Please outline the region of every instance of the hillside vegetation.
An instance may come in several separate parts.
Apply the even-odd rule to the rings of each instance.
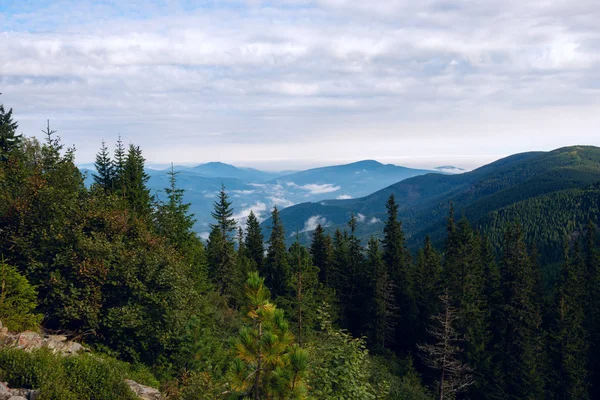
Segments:
[[[574,147],[551,152],[516,155],[460,176],[432,174],[408,179],[365,198],[315,205],[339,220],[340,228],[329,234],[318,221],[306,247],[282,218],[297,209],[312,218],[312,203],[281,211],[273,207],[266,236],[254,212],[239,227],[228,191],[223,186],[212,203],[210,233],[205,245],[193,231],[194,219],[173,169],[160,198],[150,192],[142,149],[119,143],[112,153],[103,145],[97,156],[94,182],[89,188],[74,162],[75,150],[64,148],[48,123],[45,143],[18,135],[11,111],[0,106],[0,316],[10,329],[32,329],[63,334],[92,349],[92,354],[58,356],[44,350],[29,352],[0,345],[0,380],[39,391],[40,400],[131,398],[123,379],[131,378],[161,387],[164,398],[178,400],[219,399],[235,400],[350,399],[430,400],[435,399],[527,400],[600,398],[600,249],[596,233],[598,222],[598,148]],[[425,237],[414,253],[407,245],[421,234]],[[546,245],[545,258],[531,242]],[[543,279],[552,268],[554,279]],[[13,337],[2,328],[0,335]],[[288,246],[290,235],[298,238]]]

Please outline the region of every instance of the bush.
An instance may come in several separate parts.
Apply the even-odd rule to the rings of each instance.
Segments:
[[[37,297],[36,291],[24,276],[20,275],[15,268],[7,264],[4,260],[0,260],[0,321],[11,331],[37,330],[42,319],[42,315],[32,313],[37,305],[36,301]]]
[[[157,386],[157,382],[145,369],[133,367],[126,363],[110,358],[87,354],[67,357],[54,354],[49,349],[39,349],[29,353],[18,349],[4,348],[0,350],[0,381],[7,381],[10,387],[40,389],[40,400],[107,400],[114,399],[133,400],[137,398],[125,383],[124,379],[132,379],[140,383]]]

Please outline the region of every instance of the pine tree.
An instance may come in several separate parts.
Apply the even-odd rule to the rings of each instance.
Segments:
[[[263,281],[256,272],[250,274],[246,284],[246,298],[245,317],[247,324],[240,332],[236,350],[237,356],[230,370],[233,390],[244,398],[261,399],[304,399],[307,391],[304,381],[304,377],[307,371],[308,359],[306,351],[293,344],[294,338],[284,317],[284,313],[270,302],[270,294]]]
[[[561,270],[561,275],[555,303],[555,316],[550,336],[551,360],[551,367],[552,375],[549,380],[549,385],[552,389],[552,398],[559,399],[579,399],[584,400],[589,398],[586,376],[587,372],[587,354],[588,346],[584,324],[584,308],[583,304],[584,296],[584,286],[580,279],[584,276],[585,265],[577,245],[574,259],[569,258],[569,246],[566,242],[564,247],[565,257]]]
[[[232,218],[233,214],[232,203],[228,200],[229,198],[224,186],[222,186],[217,199],[213,204],[214,209],[211,215],[215,221],[215,224],[211,224],[211,228],[217,228],[221,234],[224,241],[231,241],[231,235],[236,229],[236,224],[235,219]]]
[[[265,263],[263,275],[265,276],[265,281],[274,297],[287,295],[287,283],[290,277],[290,269],[287,257],[287,248],[285,242],[285,235],[284,228],[280,219],[277,207],[274,207],[271,216],[271,224],[272,222],[271,234],[268,243],[267,257]]]
[[[96,156],[95,166],[97,173],[93,174],[94,182],[108,193],[114,189],[114,181],[115,177],[114,168],[114,164],[110,157],[108,149],[104,141],[102,141],[102,146],[100,152]]]
[[[597,248],[596,227],[590,219],[587,226],[586,235],[585,258],[585,288],[586,292],[584,301],[585,307],[585,324],[589,339],[588,363],[589,367],[590,397],[594,399],[600,397],[600,258],[598,254]]]
[[[396,288],[396,303],[400,307],[399,314],[399,321],[397,325],[396,340],[397,349],[403,351],[412,351],[416,342],[415,332],[417,321],[417,310],[413,291],[412,272],[410,268],[410,255],[406,247],[404,234],[401,223],[398,219],[398,206],[392,193],[386,202],[387,218],[384,228],[383,249],[383,257],[390,276]]]
[[[16,131],[18,127],[18,123],[12,120],[12,115],[13,111],[12,108],[5,112],[4,104],[0,103],[0,161],[5,161],[10,153],[21,145],[22,135],[17,135]]]
[[[331,256],[331,246],[328,247],[325,232],[321,224],[318,224],[312,235],[312,241],[310,251],[313,260],[313,264],[319,269],[319,280],[327,286],[330,286],[327,277],[329,272]]]
[[[539,355],[543,350],[540,345],[541,339],[540,335],[541,317],[534,298],[535,288],[535,280],[530,258],[525,244],[522,230],[519,224],[512,224],[506,228],[503,252],[501,276],[504,305],[501,317],[497,323],[501,325],[502,343],[501,347],[504,382],[503,386],[505,393],[504,398],[513,400],[522,399],[544,399],[544,394]]]
[[[260,271],[263,270],[264,262],[264,239],[260,225],[260,224],[253,211],[251,210],[246,222],[246,231],[245,246],[248,257],[254,262],[256,269]]]
[[[151,211],[151,203],[153,199],[147,186],[149,177],[145,171],[145,160],[142,154],[140,147],[130,144],[126,158],[123,172],[125,196],[131,210],[143,218],[149,218]]]

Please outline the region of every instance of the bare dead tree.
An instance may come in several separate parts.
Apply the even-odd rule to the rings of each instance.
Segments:
[[[439,400],[450,399],[455,398],[457,393],[463,391],[474,382],[471,372],[473,371],[470,366],[460,361],[457,356],[462,350],[459,345],[464,339],[455,331],[454,324],[458,317],[457,309],[450,304],[450,299],[447,289],[440,298],[442,303],[442,311],[439,315],[432,316],[433,326],[429,332],[435,340],[434,344],[418,345],[419,350],[422,352],[422,357],[425,363],[432,369],[439,371],[439,380],[438,384],[439,394]]]

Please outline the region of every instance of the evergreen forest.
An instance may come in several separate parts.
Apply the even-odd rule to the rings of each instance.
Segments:
[[[0,321],[11,331],[40,330],[63,333],[89,346],[116,375],[136,378],[160,389],[166,399],[388,399],[583,400],[600,398],[600,251],[597,233],[598,213],[584,224],[571,222],[582,216],[552,212],[572,203],[598,208],[600,197],[597,185],[522,203],[476,226],[450,206],[446,216],[443,238],[434,241],[426,234],[416,251],[409,247],[394,193],[379,206],[386,208],[381,231],[366,239],[357,233],[361,224],[355,215],[333,232],[318,225],[308,243],[301,241],[284,225],[277,207],[271,212],[266,236],[257,216],[251,213],[243,227],[236,224],[232,200],[224,186],[214,203],[210,236],[203,242],[193,230],[195,220],[173,169],[167,187],[157,194],[148,190],[143,150],[120,139],[114,144],[101,143],[91,187],[75,164],[76,149],[65,146],[49,122],[44,129],[45,141],[20,135],[11,110],[0,105]],[[26,363],[13,352],[0,348],[0,378],[10,384],[41,388],[41,399],[89,399],[130,398],[115,389],[105,393],[92,388],[101,370],[87,367],[88,360],[58,368],[38,353]],[[73,380],[71,392],[60,392],[57,375],[48,370],[70,371],[91,371]],[[548,237],[563,244],[551,250],[559,262],[539,258],[538,244],[548,251]],[[531,221],[530,213],[540,221],[532,238],[522,221]],[[557,217],[565,227],[559,232],[545,230],[554,225],[542,222]]]

